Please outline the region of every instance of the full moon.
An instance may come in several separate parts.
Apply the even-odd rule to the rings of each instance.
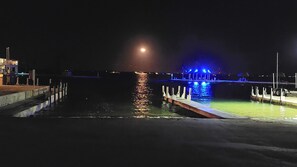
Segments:
[[[142,53],[146,52],[146,49],[145,48],[141,48],[140,50]]]

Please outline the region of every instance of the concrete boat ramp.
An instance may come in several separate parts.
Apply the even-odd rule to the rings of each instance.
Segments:
[[[208,118],[215,118],[226,119],[230,119],[247,118],[234,115],[221,111],[210,108],[209,107],[197,102],[191,100],[191,88],[189,88],[189,91],[187,97],[186,96],[186,87],[183,88],[183,94],[180,93],[180,86],[178,86],[178,90],[176,95],[173,87],[171,96],[169,92],[169,87],[166,87],[166,92],[165,93],[165,88],[163,85],[162,87],[162,91],[165,102],[166,101],[175,105],[177,105],[185,109],[189,110],[198,114],[204,116]]]

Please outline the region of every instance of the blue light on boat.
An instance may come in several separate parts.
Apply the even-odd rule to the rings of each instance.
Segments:
[[[195,73],[198,72],[198,69],[195,69]]]
[[[198,85],[198,82],[194,82],[194,85]]]
[[[206,71],[209,73],[211,73],[211,71],[209,70]]]
[[[202,73],[206,73],[206,69],[201,70],[204,72]]]

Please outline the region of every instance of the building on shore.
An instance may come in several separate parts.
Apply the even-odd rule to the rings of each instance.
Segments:
[[[12,85],[16,83],[16,76],[18,73],[18,60],[14,60],[10,59],[10,55],[9,48],[8,46],[6,49],[6,58],[0,58],[0,85]]]

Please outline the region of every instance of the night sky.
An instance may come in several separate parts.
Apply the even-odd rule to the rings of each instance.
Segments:
[[[120,1],[104,0],[75,2],[59,0],[61,1],[21,1],[16,3],[8,2],[0,4],[0,57],[5,57],[5,47],[10,46],[12,58],[20,60],[20,67],[26,69],[35,68],[42,71],[61,71],[65,69],[82,70],[157,71],[179,71],[184,67],[198,65],[217,70],[236,73],[245,71],[260,73],[271,73],[275,71],[275,58],[278,50],[280,58],[280,71],[287,72],[297,72],[297,1],[271,0],[239,0],[229,1],[225,0],[181,1]],[[143,46],[147,48],[147,52],[142,56],[138,50]]]

